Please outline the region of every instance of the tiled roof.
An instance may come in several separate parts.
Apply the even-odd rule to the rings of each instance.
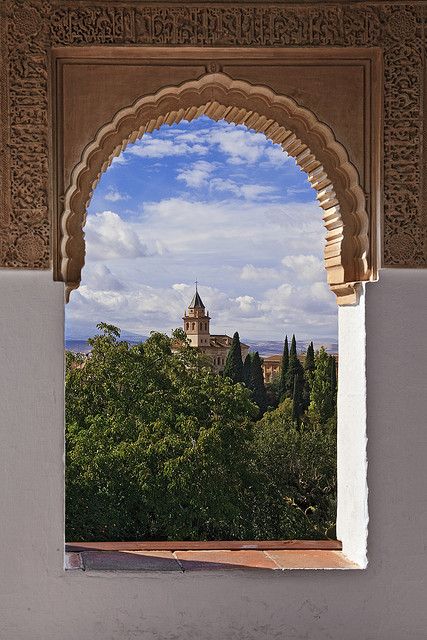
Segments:
[[[221,346],[231,346],[232,338],[226,334],[211,334],[211,341],[212,339],[216,342]],[[250,347],[244,343],[241,342],[241,347],[243,347],[249,349]],[[231,343],[229,344],[224,344],[227,340]]]
[[[201,298],[196,288],[196,291],[190,303],[189,308],[190,309],[196,308],[200,308],[205,309],[205,307]]]
[[[274,355],[264,356],[261,356],[263,361],[267,363],[270,362],[274,362],[281,363],[282,359],[282,355],[278,354]]]

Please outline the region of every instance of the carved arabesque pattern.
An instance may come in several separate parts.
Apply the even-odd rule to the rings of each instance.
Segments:
[[[95,139],[84,150],[81,160],[74,170],[65,197],[64,211],[61,217],[60,259],[60,274],[67,286],[67,294],[79,285],[85,250],[83,229],[88,202],[101,174],[130,141],[134,141],[148,131],[186,119],[191,120],[204,114],[215,120],[225,119],[263,133],[295,159],[298,165],[307,173],[324,213],[323,217],[326,229],[325,264],[329,284],[336,294],[339,303],[355,302],[357,298],[355,283],[368,280],[371,274],[368,263],[368,217],[365,207],[365,196],[359,184],[358,173],[351,163],[343,146],[337,142],[331,129],[317,119],[312,112],[299,106],[292,98],[277,95],[268,88],[234,80],[222,73],[214,73],[182,85],[164,88],[155,95],[143,97],[133,105],[118,112],[111,122],[102,127]]]
[[[421,3],[332,4],[251,6],[238,4],[217,6],[149,6],[130,1],[115,5],[107,1],[79,3],[68,0],[6,0],[1,16],[0,68],[2,87],[0,193],[0,266],[43,268],[49,267],[48,172],[48,127],[47,116],[48,90],[48,54],[51,46],[108,45],[171,45],[259,47],[314,47],[329,46],[382,47],[384,55],[384,266],[427,267],[427,255],[425,250],[426,230],[421,216],[423,115],[422,75],[423,71],[425,15]]]
[[[2,116],[8,121],[2,123],[2,155],[4,159],[2,166],[2,203],[0,215],[0,233],[2,247],[1,266],[15,267],[46,268],[50,262],[50,234],[51,228],[48,211],[48,117],[47,52],[49,44],[49,5],[38,3],[14,3],[8,6],[8,29],[5,44],[8,62],[7,107]]]

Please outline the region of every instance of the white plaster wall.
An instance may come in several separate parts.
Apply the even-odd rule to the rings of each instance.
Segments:
[[[50,273],[0,271],[0,411],[0,640],[291,640],[425,640],[427,633],[426,581],[427,479],[426,371],[427,271],[383,270],[379,283],[367,287],[366,297],[369,464],[369,565],[365,571],[327,571],[195,573],[97,575],[62,571],[63,517],[63,381],[63,319],[62,286],[52,282]]]
[[[366,339],[365,288],[364,285],[357,305],[338,307],[339,327],[339,379],[337,405],[338,411],[337,452],[338,499],[337,512],[337,537],[343,542],[343,552],[362,569],[367,566],[367,553],[366,549],[368,520],[367,455],[366,451],[367,431],[367,419]]]

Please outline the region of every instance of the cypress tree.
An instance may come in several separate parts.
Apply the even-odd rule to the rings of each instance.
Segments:
[[[315,364],[314,349],[313,342],[310,342],[310,343],[307,349],[306,357],[304,365],[304,368],[305,372],[313,373],[315,369]]]
[[[241,352],[240,338],[238,332],[235,332],[233,338],[230,350],[228,353],[224,369],[224,377],[229,377],[234,383],[243,382],[243,364]]]
[[[294,381],[295,376],[298,376],[302,381],[303,375],[303,368],[297,356],[296,343],[295,335],[293,335],[290,348],[289,355],[289,362],[287,374],[285,384],[285,392],[287,397],[291,398],[293,397]]]
[[[281,366],[279,388],[279,400],[282,399],[286,391],[286,384],[287,374],[289,366],[289,355],[288,338],[286,334],[284,344],[283,353]]]
[[[301,374],[296,374],[294,377],[294,381],[292,397],[292,416],[295,421],[299,424],[299,419],[303,412],[303,408],[302,389],[303,388]]]
[[[262,368],[262,362],[258,352],[252,355],[251,362],[251,386],[253,394],[253,400],[259,406],[261,417],[267,409],[268,403]]]
[[[308,408],[310,401],[310,395],[312,379],[314,374],[315,366],[314,349],[313,342],[310,342],[307,349],[305,361],[304,366],[304,377],[302,393],[302,407],[304,411]]]
[[[252,387],[251,386],[251,368],[252,354],[248,353],[245,359],[243,366],[243,381],[248,388]]]

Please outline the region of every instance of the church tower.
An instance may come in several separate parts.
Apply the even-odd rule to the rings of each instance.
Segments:
[[[191,346],[203,348],[204,347],[209,347],[210,343],[210,321],[209,312],[205,312],[205,307],[198,292],[196,282],[196,291],[183,318],[184,324],[184,330],[190,342]]]

